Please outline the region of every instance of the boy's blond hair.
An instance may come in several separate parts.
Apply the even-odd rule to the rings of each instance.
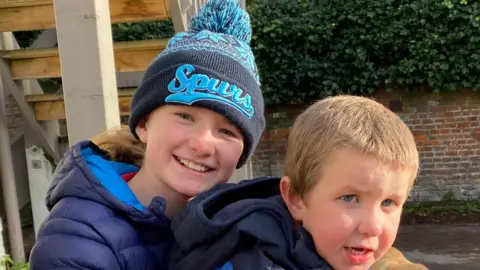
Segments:
[[[290,177],[291,191],[303,197],[316,183],[325,160],[333,152],[345,147],[356,149],[365,154],[371,154],[386,162],[392,162],[400,165],[404,168],[412,171],[412,186],[417,174],[419,163],[418,151],[412,133],[403,121],[394,113],[376,101],[363,97],[342,95],[323,99],[308,107],[296,120],[288,138],[284,171],[284,175]]]
[[[94,143],[101,149],[107,152],[110,159],[114,161],[127,163],[135,165],[140,168],[142,165],[145,153],[145,146],[142,142],[138,140],[132,135],[128,126],[122,124],[122,126],[105,131],[97,135],[90,139]]]

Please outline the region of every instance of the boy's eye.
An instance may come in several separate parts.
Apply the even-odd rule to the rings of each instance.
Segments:
[[[382,201],[382,206],[387,207],[389,207],[395,205],[395,202],[393,200],[389,199]]]
[[[350,203],[350,202],[354,202],[358,201],[358,199],[356,195],[345,195],[340,198],[345,202]]]
[[[177,113],[175,114],[181,118],[185,119],[186,120],[192,120],[192,119],[191,115],[184,113]]]

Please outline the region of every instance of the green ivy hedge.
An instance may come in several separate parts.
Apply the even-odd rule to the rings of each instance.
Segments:
[[[480,1],[453,0],[271,0],[250,0],[248,7],[252,20],[253,33],[252,44],[262,81],[267,105],[307,102],[324,96],[345,93],[369,95],[382,86],[390,90],[396,88],[407,88],[413,90],[420,86],[436,91],[453,91],[460,88],[480,89]]]
[[[112,26],[112,31],[113,41],[117,42],[120,41],[149,40],[154,39],[170,38],[175,34],[172,20],[164,20],[160,21],[135,22],[114,24]],[[41,33],[41,30],[37,30],[33,31],[19,31],[14,33],[15,36],[19,44],[22,48],[26,48],[30,46]]]
[[[384,87],[388,89],[403,88],[414,90],[418,87],[426,87],[434,91],[454,91],[460,88],[480,89],[480,1],[466,0],[246,0],[252,22],[253,32],[252,45],[261,76],[264,94],[267,105],[308,102],[325,96],[343,93],[369,95],[379,88]],[[174,33],[172,21],[156,21],[158,22],[124,23],[113,26],[113,38],[117,41],[170,38]],[[27,46],[37,32],[17,33],[18,38]]]
[[[165,20],[163,21],[152,21],[144,22],[124,23],[116,24],[112,26],[112,32],[113,40],[117,42],[118,41],[149,40],[154,39],[171,38],[175,33],[172,20]]]

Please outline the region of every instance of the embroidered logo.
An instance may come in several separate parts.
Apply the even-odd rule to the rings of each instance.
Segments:
[[[215,78],[212,78],[204,74],[190,74],[196,69],[191,65],[185,64],[177,68],[174,79],[168,84],[168,90],[172,93],[164,100],[167,102],[177,102],[190,105],[197,101],[206,100],[211,100],[220,102],[231,106],[250,118],[254,115],[254,109],[252,105],[251,95],[247,94],[242,95],[244,91],[235,85],[229,83]]]

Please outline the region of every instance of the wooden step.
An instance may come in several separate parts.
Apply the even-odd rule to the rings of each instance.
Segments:
[[[14,80],[28,79],[51,78],[61,77],[61,72],[58,48],[47,48],[45,49],[27,49],[4,51],[0,51],[0,57],[10,61],[12,76]],[[156,56],[164,49],[168,42],[168,39],[162,39],[160,40],[149,40],[122,42],[114,43],[115,68],[117,72],[127,72],[144,71],[151,63]]]
[[[55,120],[66,119],[65,111],[65,107],[63,94],[40,94],[38,95],[26,95],[25,97],[26,101],[32,105],[35,115],[36,121],[51,120]],[[120,116],[128,116],[130,112],[130,107],[131,101],[135,88],[125,88],[118,90],[118,94],[120,111]]]
[[[0,0],[0,32],[8,32],[34,30],[49,29],[55,28],[55,16],[53,0]],[[112,24],[126,22],[133,22],[157,20],[165,20],[170,17],[169,0],[109,0],[110,4],[110,14]],[[74,1],[82,1],[80,0],[71,0]]]

